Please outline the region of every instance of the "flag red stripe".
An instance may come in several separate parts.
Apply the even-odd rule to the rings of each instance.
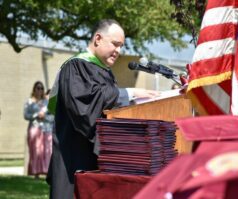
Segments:
[[[232,23],[227,23],[225,24],[220,24],[206,27],[201,30],[200,33],[198,41],[198,45],[202,43],[210,41],[219,40],[227,38],[231,38],[236,39],[237,25]]]
[[[208,115],[212,115],[223,114],[225,113],[214,103],[213,102],[207,95],[204,90],[201,87],[197,88],[196,88],[191,91],[197,96],[197,99],[202,106],[203,106],[206,111]]]
[[[208,2],[206,8],[206,10],[219,7],[230,6],[238,7],[238,1],[236,0],[211,0],[209,1]]]
[[[231,96],[232,89],[231,84],[231,80],[227,80],[225,81],[224,81],[220,83],[219,82],[219,86],[227,93],[227,95]]]
[[[218,75],[222,73],[231,71],[234,63],[234,54],[228,54],[220,57],[202,60],[197,62],[194,62],[192,65],[192,69],[189,74],[189,82],[190,82],[195,79],[211,76]]]

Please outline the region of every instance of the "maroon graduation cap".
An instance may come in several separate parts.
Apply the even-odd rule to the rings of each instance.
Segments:
[[[135,199],[153,198],[174,199],[225,199],[233,199],[237,198],[238,176],[238,141],[225,141],[223,142],[219,142],[201,143],[199,152],[192,154],[179,156],[168,165],[149,182],[134,198]],[[210,152],[203,153],[208,150]]]
[[[231,141],[238,140],[238,118],[237,116],[227,115],[224,115],[220,116],[206,116],[194,117],[179,119],[176,120],[176,123],[181,131],[181,132],[187,140],[195,142],[193,144],[192,152],[194,152],[198,149],[201,142],[212,141],[225,141],[227,140]]]
[[[238,116],[227,115],[223,115],[221,116],[206,116],[194,117],[179,119],[176,120],[176,123],[183,134],[187,140],[192,141],[198,141],[219,140],[231,140],[238,139]]]

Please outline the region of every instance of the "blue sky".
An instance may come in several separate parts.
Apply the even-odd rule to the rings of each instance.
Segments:
[[[191,62],[192,60],[193,55],[195,48],[193,44],[188,44],[188,48],[184,49],[183,49],[180,51],[174,51],[174,49],[170,46],[169,42],[165,41],[166,42],[159,42],[157,41],[152,44],[148,45],[151,52],[155,54],[157,56],[163,58],[170,59],[174,59],[183,60]]]

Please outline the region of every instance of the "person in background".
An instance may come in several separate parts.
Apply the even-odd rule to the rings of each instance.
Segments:
[[[96,118],[103,117],[103,110],[110,109],[114,107],[129,105],[132,98],[144,97],[148,97],[152,98],[158,96],[159,92],[150,90],[130,88],[126,89],[119,89],[110,68],[115,62],[119,56],[120,51],[123,46],[125,38],[124,32],[119,23],[111,19],[106,19],[99,22],[93,30],[91,39],[86,52],[78,54],[65,62],[62,66],[58,74],[54,85],[52,88],[52,95],[49,102],[49,107],[55,114],[55,127],[53,133],[53,151],[47,181],[50,185],[50,198],[57,199],[73,199],[74,191],[74,173],[78,170],[82,170],[86,171],[98,169],[97,164],[97,156],[94,152],[96,124]]]
[[[37,179],[40,174],[47,174],[51,155],[52,153],[52,132],[54,117],[53,115],[49,114],[47,110],[48,100],[44,92],[44,85],[40,80],[34,83],[31,95],[30,97],[24,105],[24,118],[29,121],[27,132],[27,141],[29,153],[28,172],[27,170],[28,175],[34,175]]]

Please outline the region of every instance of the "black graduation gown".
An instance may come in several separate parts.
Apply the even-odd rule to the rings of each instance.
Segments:
[[[97,169],[97,157],[93,152],[94,144],[90,140],[95,136],[96,118],[102,117],[102,111],[106,109],[110,109],[117,105],[119,97],[119,90],[116,85],[114,78],[111,72],[94,64],[78,58],[74,58],[65,63],[61,70],[59,80],[59,90],[57,99],[55,121],[55,128],[53,134],[53,152],[47,179],[51,187],[51,198],[56,199],[68,199],[73,198],[74,180],[74,174],[76,170],[93,170]],[[124,98],[128,99],[124,91],[124,94],[120,100],[124,101]]]

